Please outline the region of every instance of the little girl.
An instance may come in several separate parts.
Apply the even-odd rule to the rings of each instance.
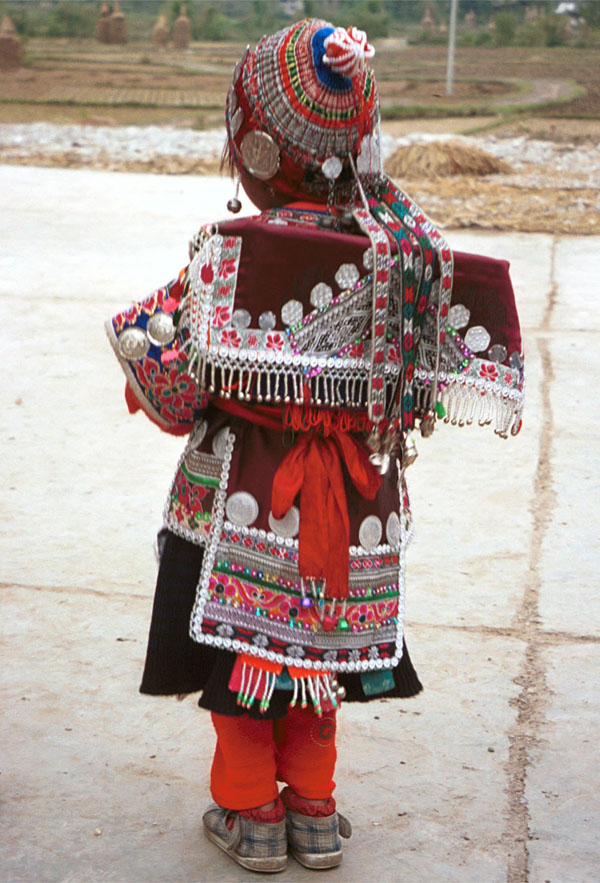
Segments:
[[[190,244],[190,264],[168,285],[107,323],[109,336],[127,377],[126,398],[131,412],[141,409],[164,431],[189,436],[167,498],[157,586],[141,692],[156,694],[202,693],[199,704],[210,711],[217,739],[211,774],[212,805],[203,817],[206,836],[243,867],[267,873],[284,869],[288,852],[308,868],[331,868],[342,862],[340,838],[350,836],[350,827],[335,806],[336,718],[340,702],[415,695],[422,689],[403,642],[404,556],[412,528],[404,471],[414,457],[408,436],[417,425],[428,436],[437,421],[494,423],[497,434],[519,431],[523,383],[520,333],[506,263],[467,255],[452,255],[441,234],[413,202],[384,175],[381,163],[377,86],[367,62],[375,53],[363,32],[306,19],[263,40],[238,63],[228,95],[226,160],[238,182],[228,210],[239,213],[239,183],[262,214],[204,227]]]

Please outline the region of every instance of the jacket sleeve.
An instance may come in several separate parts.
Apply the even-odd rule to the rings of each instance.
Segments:
[[[184,269],[178,277],[143,301],[133,305],[106,322],[106,330],[116,356],[126,376],[125,398],[130,414],[142,409],[147,417],[164,431],[177,435],[187,434],[208,404],[208,398],[200,387],[196,376],[187,371],[187,360],[180,350],[184,343],[172,319],[183,294],[183,281],[185,274]]]

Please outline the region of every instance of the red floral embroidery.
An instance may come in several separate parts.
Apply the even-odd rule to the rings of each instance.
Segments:
[[[252,334],[248,334],[246,341],[248,347],[256,347],[258,343],[258,338],[256,334],[250,333]]]
[[[284,341],[279,331],[274,333],[268,333],[266,337],[266,349],[282,350],[284,346]]]
[[[235,273],[236,269],[236,263],[235,259],[227,259],[222,261],[220,268],[219,274],[220,278],[224,279],[228,278]]]
[[[186,413],[189,420],[193,420],[193,412],[190,406],[196,405],[197,389],[194,379],[186,374],[179,374],[175,367],[168,372],[163,373],[156,377],[154,383],[154,390],[159,402],[180,413]]]
[[[388,355],[388,360],[391,362],[397,362],[395,363],[401,362],[401,353],[396,345],[389,346]]]
[[[512,384],[513,380],[513,377],[511,373],[509,372],[508,371],[505,375],[505,381],[508,385]]]
[[[479,376],[486,380],[495,381],[498,377],[498,371],[495,365],[489,363],[485,363],[481,365],[479,372]]]
[[[224,327],[231,319],[231,312],[229,306],[223,305],[216,305],[212,321],[212,325],[216,327]]]
[[[229,345],[238,348],[241,343],[241,337],[238,332],[234,329],[226,329],[221,332],[220,343],[222,344]]]
[[[352,345],[348,353],[350,357],[355,358],[359,358],[363,357],[365,348],[364,347],[364,343],[360,342]]]

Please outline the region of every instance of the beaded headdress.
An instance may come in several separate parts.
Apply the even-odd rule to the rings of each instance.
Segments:
[[[363,164],[365,160],[380,171],[379,152],[376,148],[379,123],[378,93],[374,76],[366,61],[375,54],[364,33],[356,28],[336,28],[322,20],[306,19],[261,40],[255,50],[248,49],[236,68],[227,101],[226,120],[230,153],[235,166],[270,184],[280,192],[296,195],[303,191],[314,196],[327,194],[333,183],[352,179],[349,156]]]

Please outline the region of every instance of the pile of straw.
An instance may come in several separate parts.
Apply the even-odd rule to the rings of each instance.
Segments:
[[[456,141],[439,141],[428,143],[413,144],[397,149],[385,162],[386,173],[392,178],[415,179],[460,175],[479,176],[512,172],[511,167],[505,162],[475,147]]]

